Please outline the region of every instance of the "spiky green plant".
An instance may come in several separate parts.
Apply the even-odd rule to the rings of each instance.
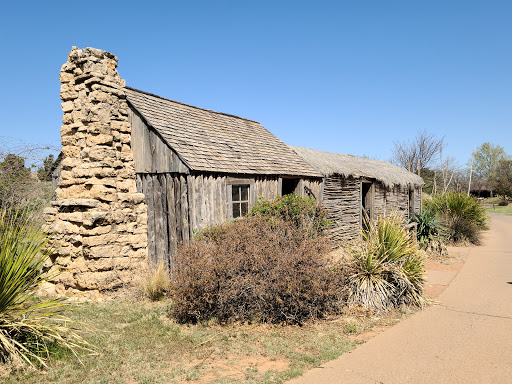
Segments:
[[[10,361],[16,365],[33,365],[37,363],[45,366],[45,361],[50,355],[50,350],[57,345],[70,350],[76,355],[76,350],[90,347],[77,332],[77,325],[61,313],[68,305],[61,299],[44,301],[36,300],[34,294],[40,285],[56,276],[60,272],[45,273],[44,265],[54,248],[50,237],[27,212],[17,213],[0,208],[0,361]]]
[[[432,200],[425,200],[425,207],[434,212],[442,219],[446,227],[446,236],[447,240],[453,243],[468,241],[474,244],[479,244],[481,240],[481,232],[488,228],[488,218],[486,214],[485,209],[479,201],[472,197],[460,192],[453,192],[442,195],[433,197]]]
[[[424,261],[423,256],[414,237],[406,228],[402,217],[395,213],[382,217],[378,217],[375,222],[368,222],[365,230],[361,230],[362,241],[348,249],[353,257],[349,262],[349,275],[347,280],[350,288],[349,303],[353,305],[358,305],[371,310],[382,310],[403,305],[425,306],[425,299],[423,295],[424,271]]]
[[[421,249],[425,249],[433,243],[438,242],[443,242],[446,230],[443,223],[432,209],[424,209],[420,214],[416,214],[412,217],[411,222],[415,222],[417,225],[416,233],[418,242]]]

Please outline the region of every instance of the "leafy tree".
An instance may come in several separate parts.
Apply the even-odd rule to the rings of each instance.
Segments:
[[[487,183],[491,183],[495,178],[496,169],[500,161],[509,159],[509,156],[505,152],[504,148],[498,145],[494,145],[488,142],[485,142],[473,152],[473,169],[475,173],[483,178]]]
[[[392,151],[392,155],[391,162],[404,168],[412,172],[419,174],[423,168],[432,168],[436,160],[436,156],[440,151],[442,147],[444,138],[438,138],[434,135],[430,134],[425,131],[418,132],[418,133],[413,141],[403,142],[394,142],[394,147]]]
[[[493,178],[491,179],[490,184],[493,190],[498,194],[504,196],[512,196],[512,160],[500,160],[494,172]]]
[[[37,175],[39,180],[44,181],[52,181],[52,173],[55,167],[55,162],[54,155],[50,153],[43,161],[43,165],[38,168]]]

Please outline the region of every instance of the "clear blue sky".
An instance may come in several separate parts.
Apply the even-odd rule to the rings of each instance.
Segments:
[[[118,56],[120,73],[130,86],[186,103],[257,120],[287,144],[389,160],[393,141],[412,139],[420,129],[446,138],[448,154],[464,165],[474,148],[486,141],[503,146],[508,154],[512,154],[512,1],[433,0],[369,1],[171,1],[11,1],[3,3],[0,18],[0,102],[1,114],[0,135],[19,138],[29,143],[59,144],[61,119],[58,74],[72,46],[90,46],[110,51]]]

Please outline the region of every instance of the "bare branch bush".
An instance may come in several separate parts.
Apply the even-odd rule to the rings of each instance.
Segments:
[[[436,156],[442,148],[444,138],[438,138],[433,134],[429,134],[425,130],[418,132],[414,140],[413,141],[401,142],[395,141],[391,160],[392,163],[402,167],[414,173],[419,174],[423,168],[433,168],[436,164]]]
[[[17,209],[29,209],[38,211],[47,205],[52,196],[51,183],[38,181],[37,172],[31,172],[39,165],[43,164],[43,160],[48,153],[56,151],[56,148],[48,146],[28,144],[18,139],[2,136],[0,138],[0,206]]]

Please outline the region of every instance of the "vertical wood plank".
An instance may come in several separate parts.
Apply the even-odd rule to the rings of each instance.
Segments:
[[[153,183],[154,214],[155,218],[155,255],[156,265],[160,262],[165,262],[164,250],[163,235],[164,230],[163,217],[163,210],[161,194],[161,188],[160,181],[157,175],[152,175]]]
[[[145,191],[146,200],[148,207],[148,257],[152,265],[156,265],[157,263],[156,257],[155,240],[155,216],[153,188],[153,181],[151,175],[145,175]]]
[[[190,238],[189,233],[190,233],[189,224],[189,215],[187,183],[187,179],[182,175],[179,176],[180,181],[181,201],[180,200],[181,210],[181,218],[182,226],[181,233],[182,233],[181,237],[183,242],[188,243]]]
[[[167,220],[169,259],[169,266],[173,265],[174,256],[177,250],[177,240],[176,217],[176,208],[174,186],[173,177],[167,173],[166,177],[166,181],[167,187],[166,191],[167,205],[168,208],[167,213]]]
[[[194,176],[188,175],[187,176],[188,195],[189,215],[189,228],[190,238],[192,238],[194,230],[197,226],[196,220],[195,195],[195,183]]]

